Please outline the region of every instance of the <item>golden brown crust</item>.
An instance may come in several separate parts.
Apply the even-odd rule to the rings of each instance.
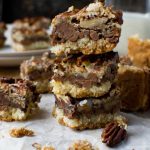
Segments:
[[[128,54],[131,59],[132,60],[134,65],[141,67],[148,66],[146,67],[150,67],[150,39],[143,40],[141,39],[137,36],[132,36],[134,37],[130,37],[128,40]]]
[[[139,68],[135,66],[123,65],[119,65],[118,76],[118,85],[120,86],[121,90],[121,98],[122,102],[121,106],[123,110],[127,111],[131,111],[146,110],[149,108],[150,98],[149,90],[150,88],[149,84],[150,82],[150,70],[147,68]]]
[[[25,136],[34,136],[34,132],[33,131],[26,128],[15,128],[11,129],[9,133],[11,137],[19,138]]]

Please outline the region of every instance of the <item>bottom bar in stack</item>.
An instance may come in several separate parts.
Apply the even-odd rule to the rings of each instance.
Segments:
[[[122,117],[118,115],[118,113],[120,109],[120,102],[119,95],[120,97],[120,92],[118,88],[114,87],[106,94],[100,97],[94,98],[81,98],[79,99],[70,97],[70,96],[59,95],[55,95],[56,99],[55,103],[55,107],[53,111],[54,116],[60,124],[67,126],[73,129],[81,130],[86,129],[91,129],[104,127],[106,124],[114,120],[121,119],[122,119]]]

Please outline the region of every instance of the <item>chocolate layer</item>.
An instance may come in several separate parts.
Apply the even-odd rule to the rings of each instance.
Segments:
[[[39,94],[37,94],[35,90],[35,86],[32,85],[29,81],[21,80],[22,79],[1,78],[0,81],[0,109],[8,107],[18,108],[22,110],[22,111],[26,111],[28,106],[30,102],[37,103],[39,100]]]
[[[69,118],[73,118],[79,116],[81,115],[79,114],[98,113],[113,113],[119,110],[120,106],[120,102],[119,99],[120,93],[118,89],[111,89],[108,93],[101,97],[97,98],[85,98],[79,99],[73,98],[69,96],[59,96],[55,95],[56,99],[55,103],[58,108],[63,109],[65,115]]]
[[[64,21],[56,26],[52,33],[51,38],[51,44],[53,45],[59,43],[63,43],[67,41],[75,42],[80,39],[84,38],[88,38],[94,41],[98,41],[98,40],[103,38],[104,39],[109,39],[107,40],[111,43],[118,43],[120,34],[120,29],[118,29],[115,27],[108,28],[105,32],[100,29],[95,30],[93,29],[86,29],[79,27],[75,26]],[[106,25],[107,27],[107,24]]]
[[[118,70],[117,64],[119,60],[118,53],[116,52],[110,52],[99,55],[85,55],[79,54],[71,56],[70,56],[59,61],[60,62],[55,64],[57,65],[55,66],[53,79],[56,81],[59,81],[64,82],[68,81],[72,84],[74,84],[80,87],[90,87],[94,85],[99,85],[103,82],[110,81],[111,83],[115,79],[117,72],[117,68]]]

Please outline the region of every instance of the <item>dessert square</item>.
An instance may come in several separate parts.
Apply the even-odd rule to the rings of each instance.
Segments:
[[[55,57],[54,55],[49,52],[45,52],[41,58],[37,58],[33,57],[30,59],[23,62],[20,67],[20,75],[22,79],[28,80],[32,82],[35,86],[36,87],[36,91],[41,94],[44,93],[50,93],[52,89],[51,84],[50,86],[50,81],[53,74],[53,68]]]
[[[0,22],[0,48],[3,47],[6,40],[6,38],[5,38],[4,34],[7,28],[5,23],[4,22]]]
[[[18,29],[13,29],[12,33],[11,37],[12,35],[12,47],[17,51],[25,51],[41,49],[47,49],[49,46],[49,37],[45,29],[39,28],[40,29],[25,28],[22,28]]]
[[[39,94],[36,91],[34,86],[28,81],[17,79],[0,78],[0,120],[7,121],[19,121],[26,120],[34,111],[38,109],[38,103],[40,100]]]
[[[70,96],[75,98],[92,97],[99,97],[105,94],[110,90],[111,86],[114,82],[115,77],[117,76],[118,62],[119,60],[118,53],[113,51],[111,52],[106,53],[99,55],[87,55],[77,54],[71,55],[65,58],[59,59],[61,60],[55,62],[54,70],[54,74],[51,81],[51,84],[53,88],[53,93],[59,95],[70,95]]]
[[[118,89],[114,87],[106,94],[100,97],[94,98],[96,97],[82,98],[74,98],[69,96],[61,95],[55,95],[56,101],[55,99],[55,103],[58,108],[63,110],[65,116],[66,116],[71,119],[75,118],[81,115],[87,115],[87,116],[91,114],[104,113],[114,113],[119,111],[120,109],[120,93],[119,89]]]
[[[150,39],[143,40],[141,39],[137,36],[133,36],[129,38],[128,41],[128,55],[133,62],[133,64],[139,67],[143,67],[145,66],[150,67]]]
[[[73,7],[69,8],[68,11],[67,11],[56,16],[52,21],[52,31],[50,36],[51,38],[51,44],[52,48],[51,49],[56,55],[69,54],[80,53],[80,52],[86,55],[93,54],[101,54],[113,50],[116,46],[119,40],[120,35],[121,31],[121,26],[123,22],[122,17],[122,12],[118,10],[114,10],[112,7],[108,7],[103,4],[105,3],[98,2],[94,2],[96,3],[92,3],[80,10],[76,9]]]
[[[138,111],[143,110],[141,111],[147,110],[150,106],[150,69],[146,68],[140,68],[135,66],[131,64],[131,61],[128,61],[128,63],[126,58],[125,58],[126,60],[122,59],[119,65],[118,74],[118,85],[120,88],[121,97],[120,95],[121,101],[121,109],[125,111]]]
[[[41,28],[48,29],[50,25],[51,21],[50,18],[45,18],[47,17],[38,16],[40,17],[28,17],[21,19],[17,19],[19,20],[14,21],[13,26],[15,28],[30,28],[34,29],[37,28]]]
[[[115,87],[108,92],[108,93],[103,96],[96,98],[93,97],[89,98],[83,98],[81,99],[73,98],[69,96],[59,95],[55,95],[56,99],[55,103],[55,107],[53,111],[53,114],[57,121],[61,124],[69,127],[73,129],[81,130],[86,129],[91,129],[104,127],[106,124],[114,120],[118,115],[118,113],[120,109],[120,92],[118,88]]]

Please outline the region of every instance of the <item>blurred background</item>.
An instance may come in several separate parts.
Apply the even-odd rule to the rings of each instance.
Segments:
[[[64,11],[65,10],[70,6],[73,5],[80,8],[88,4],[88,3],[94,1],[92,0],[0,0],[0,18],[1,20],[6,22],[9,23],[13,22],[16,19],[25,17],[42,16],[51,17],[51,18],[60,12]],[[106,3],[109,5],[113,4],[116,8],[119,8],[125,10],[123,11],[140,12],[145,13],[146,11],[147,13],[150,8],[150,0],[106,0]]]

